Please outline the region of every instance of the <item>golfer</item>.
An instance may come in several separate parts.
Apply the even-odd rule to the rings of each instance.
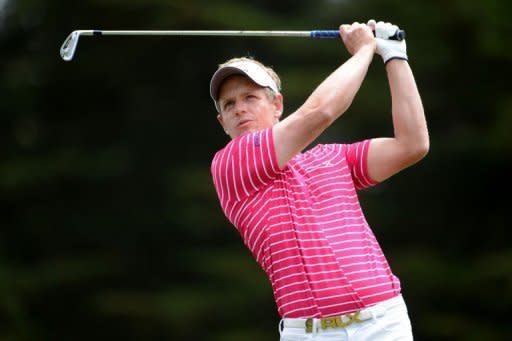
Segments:
[[[393,273],[362,211],[356,191],[378,184],[423,158],[429,150],[429,138],[421,100],[407,58],[405,41],[388,40],[399,27],[391,24],[372,20],[365,24],[341,25],[339,29],[342,40],[351,56],[316,88],[300,108],[282,120],[283,104],[279,78],[273,70],[252,59],[236,58],[221,65],[211,79],[210,89],[218,114],[218,120],[231,141],[214,156],[211,167],[214,183],[222,209],[270,280],[281,321],[279,327],[281,340],[411,340],[413,336],[406,306],[401,295],[400,281]],[[304,151],[320,134],[348,110],[363,81],[375,53],[383,57],[391,94],[394,136],[367,139],[347,144],[318,144]]]

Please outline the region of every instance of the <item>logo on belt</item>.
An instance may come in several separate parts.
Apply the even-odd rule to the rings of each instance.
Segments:
[[[335,328],[344,328],[350,325],[355,322],[363,322],[360,318],[360,312],[355,312],[355,313],[332,317],[328,317],[320,319],[320,326],[322,329]],[[306,321],[306,333],[313,333],[313,319],[309,317]]]

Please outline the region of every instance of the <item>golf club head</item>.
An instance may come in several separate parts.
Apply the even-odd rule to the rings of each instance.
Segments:
[[[61,57],[66,61],[71,61],[75,53],[79,40],[80,35],[80,31],[73,31],[66,39],[62,45],[60,51]]]

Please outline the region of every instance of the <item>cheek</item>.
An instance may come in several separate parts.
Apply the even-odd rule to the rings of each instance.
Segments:
[[[271,110],[273,109],[267,109],[269,110],[268,113],[269,113],[266,117],[266,121],[273,124],[274,123],[276,122],[276,117],[274,111]]]
[[[264,128],[272,126],[274,123],[270,116],[263,116],[259,121],[259,126],[260,128]]]
[[[232,118],[224,116],[222,121],[222,125],[225,129],[229,131],[230,130],[234,127],[234,120]]]

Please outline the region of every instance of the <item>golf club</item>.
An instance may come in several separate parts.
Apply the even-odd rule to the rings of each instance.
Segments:
[[[71,61],[76,51],[80,36],[224,36],[259,37],[298,37],[321,38],[340,38],[339,30],[323,30],[301,31],[211,31],[213,30],[201,31],[197,30],[191,31],[148,30],[75,30],[68,36],[62,45],[60,51],[61,58],[66,61]],[[388,38],[394,40],[403,40],[405,37],[405,32],[402,30],[397,30],[394,35]]]

